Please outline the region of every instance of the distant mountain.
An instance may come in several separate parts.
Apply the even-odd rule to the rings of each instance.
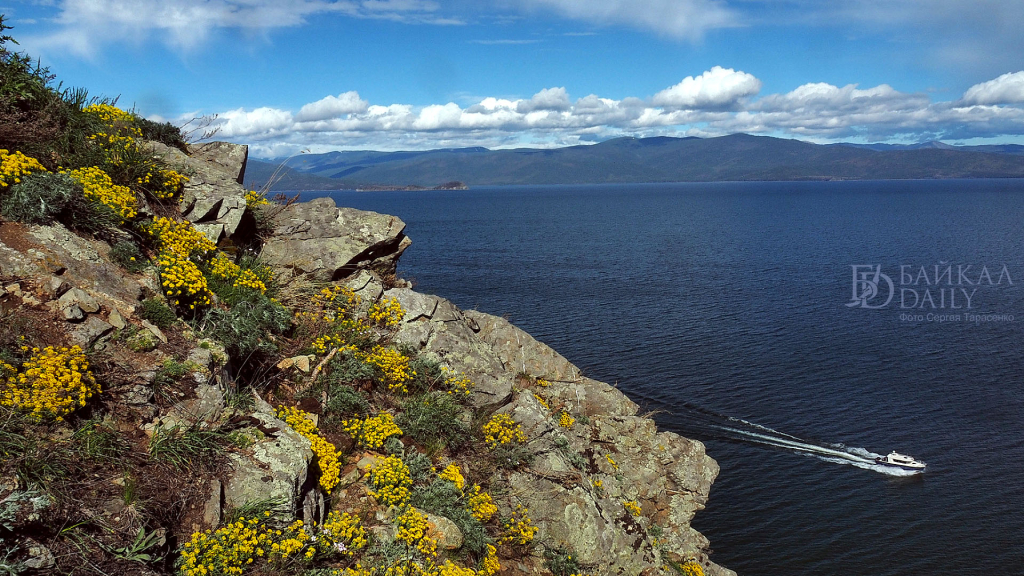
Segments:
[[[1024,145],[956,147],[937,142],[912,145],[815,144],[794,140],[738,134],[714,138],[620,138],[593,145],[548,149],[493,150],[473,148],[399,152],[335,152],[267,161],[250,160],[246,181],[265,182],[274,168],[283,163],[287,166],[275,189],[339,189],[375,186],[434,186],[447,181],[460,181],[470,185],[561,184],[704,181],[981,178],[1024,177]]]

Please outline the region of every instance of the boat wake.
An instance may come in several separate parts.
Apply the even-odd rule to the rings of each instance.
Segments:
[[[877,464],[874,459],[884,456],[859,447],[850,447],[840,443],[819,443],[804,439],[738,418],[720,415],[691,405],[687,407],[703,414],[705,427],[716,431],[716,435],[732,440],[747,442],[774,447],[820,459],[831,463],[853,466],[891,476],[912,476],[922,473],[917,470],[908,470]]]

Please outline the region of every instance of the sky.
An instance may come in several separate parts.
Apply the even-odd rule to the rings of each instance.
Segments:
[[[1024,2],[1009,0],[410,0],[0,0],[0,9],[22,49],[49,67],[66,86],[82,86],[95,96],[118,97],[118,104],[151,118],[180,124],[206,116],[218,139],[250,144],[253,155],[268,158],[309,150],[409,150],[479,146],[491,148],[550,147],[592,143],[623,136],[716,136],[740,132],[821,142],[921,142],[935,140],[956,144],[1024,143]]]

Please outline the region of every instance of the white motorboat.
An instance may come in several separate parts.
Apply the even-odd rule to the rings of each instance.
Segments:
[[[885,457],[879,457],[875,458],[875,463],[882,465],[896,467],[907,470],[922,471],[927,467],[925,463],[918,461],[909,456],[900,454],[893,451]]]

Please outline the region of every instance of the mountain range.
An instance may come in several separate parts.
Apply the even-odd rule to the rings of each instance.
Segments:
[[[817,144],[796,140],[741,134],[710,138],[685,137],[619,138],[596,144],[550,149],[506,149],[466,148],[395,152],[351,151],[300,155],[289,158],[249,159],[245,183],[263,187],[277,171],[272,190],[321,190],[378,187],[431,187],[457,180],[470,186],[497,185],[728,181],[991,178],[1024,178],[1024,145],[954,146],[938,142],[903,145],[881,144]]]

